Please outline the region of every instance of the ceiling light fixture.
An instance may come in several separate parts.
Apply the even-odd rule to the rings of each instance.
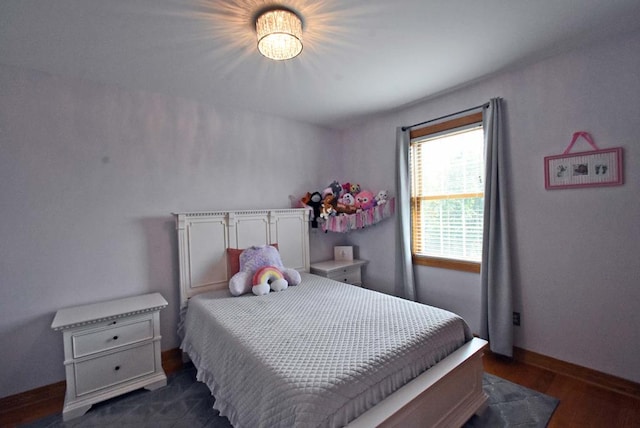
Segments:
[[[268,58],[278,61],[290,59],[299,55],[303,48],[302,41],[302,22],[300,17],[291,10],[282,8],[268,10],[260,14],[256,20],[256,28],[258,43],[258,49],[261,54]]]

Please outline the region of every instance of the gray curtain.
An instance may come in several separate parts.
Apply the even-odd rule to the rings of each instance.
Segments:
[[[511,357],[513,353],[512,294],[512,277],[510,243],[508,203],[505,148],[506,143],[505,139],[502,98],[491,99],[484,116],[486,169],[484,214],[483,249],[481,269],[481,336],[489,341],[492,352]]]
[[[411,248],[411,220],[410,197],[409,156],[409,143],[410,141],[409,130],[403,131],[401,127],[398,127],[396,133],[396,250],[396,291],[398,295],[410,300],[416,301],[416,292],[413,271]]]

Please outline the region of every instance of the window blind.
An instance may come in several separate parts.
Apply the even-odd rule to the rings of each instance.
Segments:
[[[410,146],[411,196],[413,239],[413,254],[478,262],[481,260],[483,215],[484,179],[484,155],[483,132],[480,124],[440,135],[414,139]]]

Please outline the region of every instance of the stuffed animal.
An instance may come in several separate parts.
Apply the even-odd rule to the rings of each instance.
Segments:
[[[322,198],[324,199],[327,195],[331,194],[335,196],[336,200],[339,198],[342,190],[342,186],[338,183],[340,182],[334,180],[329,186],[322,191]]]
[[[340,198],[339,203],[344,203],[342,204],[347,205],[351,206],[351,205],[355,206],[355,199],[351,193],[346,193]]]
[[[351,184],[348,182],[344,183],[342,185],[341,195],[343,195],[346,193],[350,193],[351,189]]]
[[[320,217],[326,220],[330,215],[335,215],[335,211],[336,197],[332,194],[328,194],[323,200]]]
[[[350,192],[352,195],[356,195],[361,191],[361,187],[360,185],[356,183],[352,183],[350,186],[349,194]]]
[[[256,295],[263,295],[268,294],[271,290],[276,291],[281,291],[288,288],[288,281],[284,277],[283,273],[276,266],[264,266],[257,271],[253,276],[252,285],[252,292]]]
[[[373,193],[367,190],[363,190],[355,196],[356,203],[356,207],[357,207],[363,210],[367,210],[373,207],[375,203],[375,201]]]
[[[240,270],[229,279],[229,288],[232,295],[239,296],[253,291],[257,295],[262,295],[267,293],[271,290],[278,291],[286,289],[290,285],[298,285],[301,281],[301,277],[298,271],[294,269],[284,267],[281,260],[279,252],[275,247],[267,245],[253,246],[246,249],[241,253],[239,258]],[[271,267],[271,270],[261,270],[266,267]],[[284,280],[287,284],[286,285],[280,280]],[[278,272],[283,276],[279,277]]]
[[[335,208],[337,213],[352,214],[357,212],[357,208],[355,204],[355,198],[349,193],[345,193],[338,201]]]
[[[355,205],[347,205],[341,202],[337,203],[335,209],[338,214],[353,214],[357,212],[357,209]]]
[[[378,206],[382,205],[386,203],[388,199],[388,192],[385,190],[380,190],[376,196],[375,199],[376,203]]]
[[[341,196],[342,192],[342,187],[339,182],[334,180],[329,186],[332,190],[333,195],[335,196],[336,200]]]
[[[302,203],[312,208],[313,212],[313,217],[311,223],[312,228],[318,228],[318,219],[320,216],[323,199],[321,194],[319,192],[315,192],[311,193],[307,192],[307,194],[301,199]]]

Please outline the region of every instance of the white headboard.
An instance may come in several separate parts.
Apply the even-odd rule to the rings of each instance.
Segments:
[[[284,266],[307,272],[309,271],[309,236],[308,213],[306,209],[277,209],[273,210],[253,210],[176,213],[176,226],[178,235],[181,306],[185,305],[189,298],[199,293],[228,287],[229,274],[227,264],[227,248],[246,248],[250,246],[277,243]]]

